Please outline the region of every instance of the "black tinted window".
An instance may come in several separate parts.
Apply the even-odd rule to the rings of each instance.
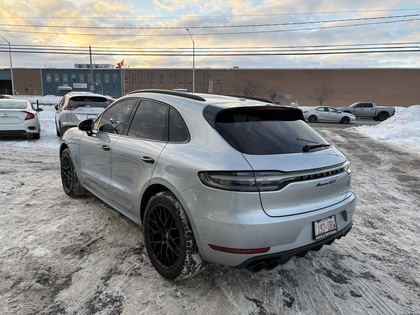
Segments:
[[[169,107],[164,104],[148,100],[142,100],[133,118],[133,120],[129,129],[128,134],[130,136],[154,140],[167,141],[168,139],[168,117]]]
[[[102,116],[97,122],[95,128],[101,131],[109,133],[120,134],[123,132],[126,125],[127,119],[136,103],[137,103],[137,99],[126,99],[114,104],[105,111]]]
[[[234,148],[243,153],[256,155],[275,154],[300,153],[305,145],[328,144],[325,140],[302,120],[297,112],[293,112],[288,109],[262,108],[249,108],[229,109],[220,112],[216,118],[216,129],[227,142]]]
[[[78,96],[76,97],[72,97],[69,101],[69,102],[68,106],[72,108],[83,107],[98,107],[105,108],[110,104],[107,99],[102,97],[82,96]]]
[[[184,121],[183,120],[181,116],[177,111],[172,108],[170,110],[169,132],[169,141],[174,142],[184,142],[188,141],[189,137],[189,133]]]

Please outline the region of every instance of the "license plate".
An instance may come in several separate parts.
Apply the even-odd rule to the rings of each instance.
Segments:
[[[337,227],[335,215],[313,222],[314,228],[314,232],[315,240],[320,240],[329,236],[337,232]]]
[[[87,117],[87,119],[94,119],[98,116],[95,114],[88,114]]]

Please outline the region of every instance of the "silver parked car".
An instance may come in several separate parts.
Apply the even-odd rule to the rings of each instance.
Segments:
[[[303,112],[304,117],[307,121],[312,123],[319,122],[330,122],[341,123],[346,124],[355,122],[356,118],[353,114],[345,112],[335,108],[326,106],[320,106]]]
[[[34,139],[40,139],[41,129],[40,121],[37,113],[43,109],[41,108],[35,108],[27,99],[11,98],[2,98],[0,101],[0,135],[23,135],[30,136]]]
[[[64,191],[70,196],[77,196],[88,190],[143,227],[145,245],[152,264],[161,275],[170,279],[182,279],[193,275],[200,271],[207,262],[256,271],[274,268],[295,256],[302,256],[310,250],[316,250],[347,234],[351,228],[357,198],[350,184],[351,174],[348,161],[342,153],[304,122],[301,110],[243,98],[159,90],[135,91],[119,99],[109,107],[95,120],[85,120],[65,133],[60,148],[61,175]]]
[[[96,94],[88,92],[71,92],[64,95],[58,104],[55,105],[55,111],[56,109],[55,118],[56,132],[57,136],[61,136],[70,128],[77,126],[82,121],[90,118],[94,119],[112,102],[110,99],[100,94]]]

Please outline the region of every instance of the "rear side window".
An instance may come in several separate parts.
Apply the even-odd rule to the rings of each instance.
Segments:
[[[69,100],[69,104],[67,105],[71,108],[86,107],[98,107],[105,108],[110,104],[106,98],[99,97],[95,97],[77,96],[78,97],[73,97]]]
[[[231,146],[242,153],[256,155],[301,153],[305,145],[313,145],[324,144],[328,145],[327,141],[304,122],[301,111],[299,109],[267,107],[249,107],[245,108],[234,108],[221,111],[217,114],[215,122],[215,129]]]

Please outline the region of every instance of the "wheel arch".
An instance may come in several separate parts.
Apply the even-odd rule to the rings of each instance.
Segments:
[[[168,188],[163,185],[159,184],[153,184],[146,189],[142,196],[141,202],[140,205],[140,221],[143,225],[145,211],[148,203],[151,198],[158,193],[161,192],[167,191],[173,193]]]
[[[198,233],[196,224],[192,217],[190,210],[186,205],[186,201],[183,199],[181,195],[177,194],[172,190],[166,186],[160,183],[156,183],[151,185],[144,191],[140,204],[140,221],[142,226],[144,226],[144,217],[147,206],[149,201],[152,197],[158,193],[163,192],[168,192],[172,193],[175,197],[181,204],[183,208],[191,226],[197,245],[199,249],[200,253],[202,253],[200,237],[199,233]]]

